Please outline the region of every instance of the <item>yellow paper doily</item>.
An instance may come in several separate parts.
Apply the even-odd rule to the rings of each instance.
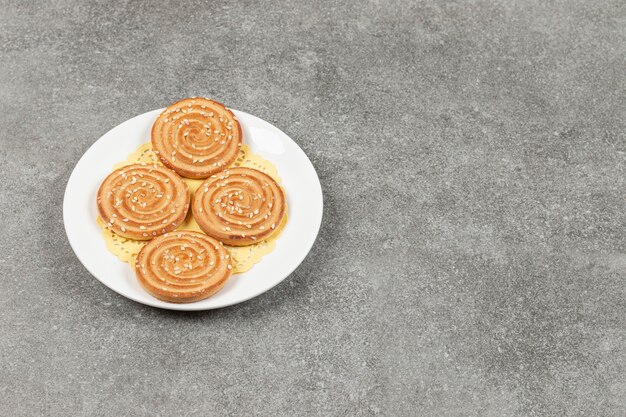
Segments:
[[[230,253],[233,260],[234,274],[242,273],[247,271],[265,255],[271,252],[275,247],[275,241],[280,234],[287,221],[287,215],[276,232],[269,238],[253,245],[241,247],[226,246]],[[125,238],[116,234],[106,227],[105,223],[98,216],[97,223],[102,229],[102,234],[108,250],[121,260],[133,266],[135,257],[147,241],[139,241]],[[271,176],[280,184],[280,179],[273,164],[257,155],[252,153],[247,145],[242,145],[239,156],[232,165],[257,169]],[[158,164],[162,165],[157,155],[153,152],[152,146],[150,142],[142,145],[124,161],[115,165],[114,169],[136,163]],[[184,222],[176,230],[190,230],[202,232],[195,220],[190,209]],[[196,190],[204,180],[183,178],[190,189],[192,201]]]

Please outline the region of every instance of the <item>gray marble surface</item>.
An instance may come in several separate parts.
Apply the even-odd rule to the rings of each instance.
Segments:
[[[0,414],[6,416],[309,416],[626,416],[626,87],[626,3],[620,0],[532,1],[355,1],[121,2],[0,2],[0,202],[2,239],[0,249]],[[81,265],[68,245],[62,222],[62,198],[67,179],[81,154],[106,131],[128,118],[189,95],[207,95],[272,122],[296,140],[315,164],[324,190],[325,213],[320,235],[309,257],[286,281],[266,294],[240,305],[211,312],[184,314],[144,307],[117,295],[95,280]]]

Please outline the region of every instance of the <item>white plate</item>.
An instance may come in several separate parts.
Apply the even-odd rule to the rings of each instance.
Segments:
[[[276,166],[287,196],[288,212],[288,222],[278,239],[274,251],[266,255],[246,273],[233,275],[221,291],[209,298],[195,303],[179,304],[164,302],[153,297],[141,288],[128,264],[122,262],[107,250],[99,228],[95,221],[97,216],[96,195],[99,185],[113,169],[114,164],[124,160],[140,145],[150,140],[150,130],[161,109],[137,116],[115,127],[95,142],[80,159],[70,176],[64,196],[63,213],[66,232],[71,246],[78,258],[90,273],[106,286],[125,297],[144,304],[165,309],[182,310],[202,310],[220,308],[245,301],[261,294],[278,284],[293,272],[304,259],[314,243],[321,224],[323,207],[321,186],[313,165],[298,145],[284,133],[269,123],[247,113],[233,110],[242,127],[244,143],[250,146],[252,151],[270,161]]]

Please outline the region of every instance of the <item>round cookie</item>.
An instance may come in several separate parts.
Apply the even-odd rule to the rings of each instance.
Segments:
[[[189,178],[207,178],[212,174],[222,170],[234,162],[237,157],[242,141],[242,132],[241,127],[234,114],[221,103],[205,98],[195,97],[181,100],[169,106],[159,116],[152,127],[151,138],[152,146],[164,165],[174,170],[182,176]]]
[[[157,165],[135,164],[119,168],[106,177],[98,190],[97,199],[98,212],[107,227],[117,234],[130,239],[141,240],[148,240],[173,230],[185,219],[190,206],[190,193],[188,187],[181,177],[171,170]]]
[[[267,238],[273,234],[281,223],[286,213],[286,202],[284,192],[274,179],[262,172],[251,168],[238,167],[223,171],[210,177],[196,190],[192,206],[194,217],[199,226],[204,232],[228,245],[235,246],[243,246],[250,245]]]
[[[135,267],[136,276],[140,284],[148,293],[161,300],[176,303],[185,303],[198,301],[209,297],[221,289],[231,275],[232,271],[231,259],[228,252],[220,242],[199,232],[185,231],[175,231],[156,238],[143,247],[136,258]]]

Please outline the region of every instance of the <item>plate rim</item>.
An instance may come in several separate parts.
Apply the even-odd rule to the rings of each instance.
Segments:
[[[125,120],[105,132],[86,149],[73,167],[66,184],[63,200],[63,223],[66,236],[71,248],[79,262],[92,276],[106,287],[123,297],[150,307],[174,311],[204,311],[218,309],[246,302],[269,291],[284,281],[299,267],[309,254],[319,236],[324,213],[324,198],[320,180],[314,165],[310,159],[302,149],[297,142],[275,125],[249,113],[231,108],[233,112],[249,117],[270,125],[290,140],[295,147],[297,152],[301,153],[311,166],[315,175],[315,183],[319,196],[319,214],[314,225],[315,235],[302,255],[282,278],[269,286],[253,292],[238,300],[225,302],[212,306],[198,306],[199,302],[191,303],[169,303],[152,297],[148,299],[139,299],[130,294],[123,294],[104,280],[100,279],[83,260],[76,248],[78,242],[74,241],[68,229],[68,224],[70,215],[68,207],[68,200],[70,192],[70,186],[77,178],[77,169],[83,160],[93,147],[97,145],[102,138],[121,125],[152,112],[162,111],[166,108],[162,108],[148,111]]]

